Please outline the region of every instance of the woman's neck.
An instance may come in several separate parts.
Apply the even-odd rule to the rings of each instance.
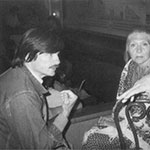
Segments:
[[[150,59],[147,60],[147,61],[141,64],[139,64],[139,67],[144,69],[149,68],[150,70]]]

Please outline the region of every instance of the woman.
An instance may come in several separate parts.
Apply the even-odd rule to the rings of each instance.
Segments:
[[[114,111],[118,105],[120,101],[126,102],[129,97],[129,95],[132,96],[133,92],[128,94],[128,93],[122,96],[123,92],[124,93],[134,86],[137,81],[142,80],[142,78],[150,74],[150,33],[147,32],[143,30],[134,30],[133,32],[129,34],[127,39],[126,46],[126,60],[129,60],[128,61],[124,68],[122,72],[119,86],[117,95],[117,99],[118,99],[113,109],[112,117],[101,117],[98,122],[97,126],[95,126],[87,132],[86,132],[84,136],[82,149],[105,149],[103,150],[112,149],[121,149],[120,146],[119,141],[118,134],[114,120],[113,115],[114,117]],[[138,106],[134,106],[136,107],[130,109],[130,111],[131,117],[135,127],[139,142],[139,146],[140,148],[145,150],[150,149],[150,118],[146,116],[142,119],[140,120],[133,120],[134,116],[140,115],[141,111]],[[123,135],[125,143],[127,149],[135,149],[135,143],[134,138],[128,123],[125,113],[125,109],[127,105],[125,105],[121,110],[119,114],[119,121]],[[141,90],[142,93],[138,94],[138,92],[134,93],[137,95],[135,97],[131,98],[131,101],[135,100],[149,100],[150,98],[148,93]],[[145,108],[148,108],[150,105],[149,103],[145,103]]]

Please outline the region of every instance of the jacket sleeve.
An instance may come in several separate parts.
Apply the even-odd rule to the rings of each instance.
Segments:
[[[49,149],[53,148],[56,144],[57,142],[62,143],[64,143],[63,137],[61,132],[65,125],[67,121],[67,120],[64,116],[60,115],[55,119],[53,123],[49,123],[47,127],[46,123],[43,118],[41,110],[41,102],[40,98],[32,93],[28,92],[23,92],[25,93],[21,93],[13,98],[7,107],[7,110],[9,107],[10,115],[10,119],[11,129],[14,134],[16,134],[16,136],[20,142],[21,143],[21,147],[25,149]],[[64,122],[60,125],[62,120],[64,120]]]

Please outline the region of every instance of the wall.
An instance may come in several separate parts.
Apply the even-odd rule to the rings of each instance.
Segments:
[[[54,15],[58,18],[59,18],[60,21],[63,27],[63,11],[65,11],[61,8],[63,8],[63,0],[49,0],[50,6],[51,4],[50,11],[50,15]]]
[[[46,18],[47,15],[48,17],[48,7],[46,7],[47,1],[49,0],[0,0],[0,27],[2,27],[2,21],[4,16],[5,18],[5,14],[9,11],[9,8],[13,6],[18,6],[19,8],[19,12],[22,17],[21,19],[23,20],[26,18],[24,17],[29,17],[31,15],[37,15],[39,17],[40,21]],[[30,12],[35,14],[28,14],[31,13]]]
[[[77,29],[80,29],[94,31],[109,34],[122,36],[126,36],[129,32],[132,29],[138,26],[143,26],[150,30],[150,10],[149,12],[150,1],[142,0],[64,0],[63,9],[64,7],[64,22],[65,26]]]

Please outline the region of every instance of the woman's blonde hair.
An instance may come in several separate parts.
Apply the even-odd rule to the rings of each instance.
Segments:
[[[126,42],[126,49],[124,53],[124,59],[126,63],[128,62],[130,58],[129,49],[129,44],[130,44],[132,39],[134,39],[137,35],[138,34],[143,34],[144,32],[145,36],[147,36],[148,41],[150,44],[150,33],[144,29],[134,29],[128,36]]]

